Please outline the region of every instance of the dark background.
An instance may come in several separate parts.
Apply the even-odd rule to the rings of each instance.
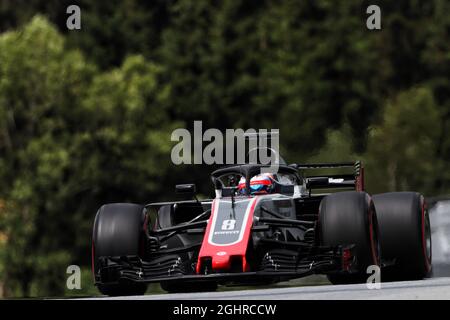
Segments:
[[[97,208],[103,203],[128,201],[142,203],[173,198],[174,183],[195,182],[202,196],[210,196],[212,188],[208,175],[212,168],[202,165],[173,166],[170,159],[172,131],[176,128],[191,128],[194,120],[203,120],[203,128],[280,129],[281,150],[288,162],[362,160],[367,168],[367,190],[374,193],[395,190],[416,190],[428,196],[449,194],[450,116],[450,2],[446,0],[412,1],[285,1],[225,0],[221,1],[169,0],[76,1],[72,0],[0,0],[0,286],[3,297],[73,295],[65,289],[66,267],[73,263],[83,267],[83,294],[94,294],[89,273],[91,228]],[[371,3],[381,6],[381,31],[371,31],[366,28],[366,9]],[[69,31],[66,27],[66,7],[72,4],[80,5],[82,30]]]

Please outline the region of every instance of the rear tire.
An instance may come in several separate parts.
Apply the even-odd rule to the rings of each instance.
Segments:
[[[99,257],[106,256],[123,256],[134,255],[139,256],[141,252],[142,246],[144,217],[143,206],[135,204],[121,203],[103,205],[97,213],[94,223],[92,249],[92,268],[95,276],[99,269],[98,262]],[[141,295],[145,293],[148,285],[139,283],[118,283],[104,284],[100,283],[96,285],[102,294],[111,296],[126,295]],[[108,279],[108,281],[114,282],[118,279]]]
[[[376,195],[373,198],[376,208],[380,231],[380,242],[384,260],[389,261],[395,261],[395,265],[384,268],[382,272],[382,279],[385,281],[398,280],[413,280],[422,279],[428,276],[431,272],[432,268],[431,235],[429,217],[426,203],[424,197],[418,193],[412,192],[394,192]]]
[[[374,205],[369,195],[364,192],[359,192],[352,191],[348,192],[341,192],[328,195],[321,202],[319,210],[319,224],[321,244],[325,246],[350,245],[354,243],[356,253],[357,267],[359,271],[356,273],[333,273],[328,275],[328,279],[334,284],[344,284],[365,282],[369,275],[365,273],[368,266],[380,264],[379,251],[377,218]]]

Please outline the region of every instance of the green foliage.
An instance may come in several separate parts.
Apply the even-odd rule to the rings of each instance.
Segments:
[[[311,156],[308,160],[309,163],[320,162],[345,162],[354,161],[360,158],[361,156],[355,153],[354,148],[353,138],[350,130],[348,126],[344,126],[341,130],[328,130],[326,137],[326,141],[323,147],[316,153]]]
[[[325,127],[338,128],[344,120],[349,122],[355,136],[355,144],[360,149],[364,141],[364,131],[374,112],[377,96],[369,93],[373,82],[370,76],[376,72],[376,56],[372,39],[364,28],[360,28],[361,22],[357,15],[352,15],[361,8],[358,3],[332,5],[330,1],[310,2],[257,2],[223,1],[217,6],[211,6],[204,2],[194,1],[179,1],[172,8],[173,22],[163,34],[160,55],[169,72],[170,81],[176,94],[173,105],[177,117],[191,121],[198,118],[206,118],[209,125],[220,128],[233,127],[280,128],[283,143],[291,157],[305,157],[324,141]],[[217,112],[210,113],[212,105]]]
[[[0,149],[3,157],[0,166],[1,189],[0,199],[6,200],[1,212],[1,233],[5,239],[0,250],[5,294],[9,296],[57,295],[65,292],[65,268],[72,263],[89,264],[88,251],[92,221],[96,209],[104,200],[144,202],[149,193],[155,194],[159,191],[157,182],[167,169],[160,161],[170,156],[170,134],[177,123],[168,122],[167,101],[170,94],[170,86],[161,84],[160,78],[163,68],[138,56],[129,56],[121,67],[101,74],[78,52],[66,49],[64,38],[42,17],[37,16],[21,30],[3,34],[0,38],[1,61],[0,108],[2,115]]]
[[[5,291],[6,295],[30,295],[32,280],[41,278],[45,273],[52,274],[68,261],[68,253],[61,250],[58,238],[53,231],[66,222],[54,218],[58,215],[54,210],[56,198],[54,197],[63,181],[69,162],[69,156],[66,147],[71,122],[75,120],[71,109],[81,101],[79,93],[85,90],[86,83],[95,68],[85,64],[80,53],[76,52],[65,53],[63,37],[42,17],[37,16],[20,31],[5,33],[0,38],[0,52],[1,57],[0,108],[2,114],[0,146],[2,161],[0,166],[1,192],[0,198],[5,199],[6,204],[2,214],[2,231],[7,239],[2,250],[2,263],[4,267]],[[54,287],[54,277],[49,276],[50,282],[45,283],[41,295],[53,291],[44,291]],[[40,237],[44,232],[48,232],[48,237]]]
[[[434,183],[440,174],[439,170],[441,166],[440,159],[436,157],[438,139],[440,132],[440,123],[441,115],[431,92],[428,88],[418,87],[401,93],[396,97],[388,102],[383,113],[383,120],[381,124],[372,128],[370,133],[366,157],[368,170],[367,179],[373,192],[409,190],[417,190],[430,195],[434,190]]]

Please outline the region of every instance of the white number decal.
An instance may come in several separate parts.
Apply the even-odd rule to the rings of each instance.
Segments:
[[[222,228],[220,229],[225,230],[233,230],[235,227],[236,220],[232,219],[228,220],[223,220]]]

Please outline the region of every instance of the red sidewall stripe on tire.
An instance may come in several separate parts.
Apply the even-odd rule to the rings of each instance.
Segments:
[[[369,204],[369,211],[368,209],[369,215],[369,227],[370,241],[371,251],[372,258],[374,265],[379,265],[379,259],[378,254],[380,253],[375,249],[379,246],[376,246],[373,235],[374,231],[373,217],[374,213],[372,207],[372,200],[370,197]]]
[[[427,247],[427,242],[426,244],[427,239],[425,239],[425,214],[426,204],[422,196],[421,198],[421,230],[422,246],[423,254],[425,259],[425,263],[426,271],[429,272],[431,268],[431,263],[428,256]]]

